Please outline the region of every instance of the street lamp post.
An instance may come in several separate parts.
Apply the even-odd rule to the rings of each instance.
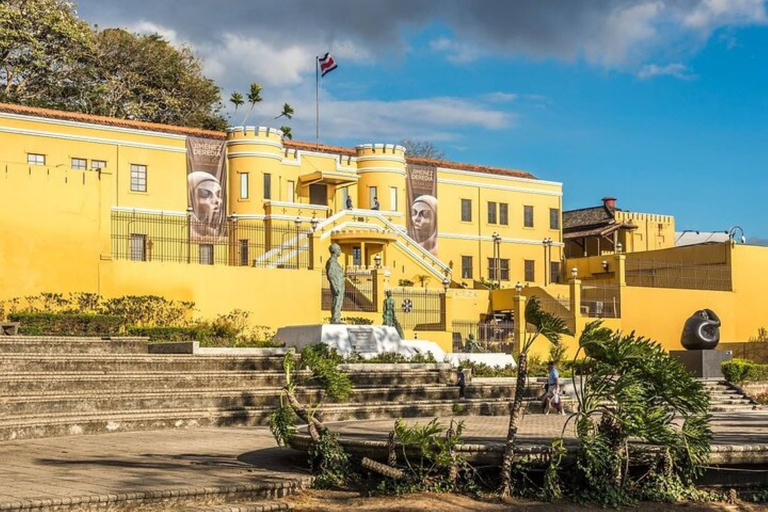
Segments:
[[[546,237],[548,238],[543,239],[542,244],[544,248],[544,286],[547,286],[548,282],[548,270],[549,262],[551,258],[551,248],[553,241],[550,237]]]
[[[497,283],[497,287],[500,288],[500,246],[502,238],[500,234],[495,231],[492,235],[494,246],[494,264],[495,276]]]
[[[294,222],[296,229],[296,269],[300,269],[300,242],[299,231],[302,223],[301,218],[297,216]]]

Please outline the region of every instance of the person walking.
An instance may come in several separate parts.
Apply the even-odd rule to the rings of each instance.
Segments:
[[[564,414],[560,396],[560,384],[559,373],[553,361],[549,361],[547,364],[548,370],[548,375],[545,387],[546,393],[545,393],[542,407],[544,414],[549,414],[552,405],[554,407],[558,414]]]

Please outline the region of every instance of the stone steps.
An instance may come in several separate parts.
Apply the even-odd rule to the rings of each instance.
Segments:
[[[265,512],[286,511],[293,510],[292,504],[284,502],[270,501],[260,501],[256,502],[247,502],[216,506],[194,507],[184,509],[188,512]]]
[[[710,398],[710,410],[713,412],[723,412],[746,411],[760,409],[760,406],[740,390],[734,387],[728,382],[723,380],[715,381],[703,381],[704,388]]]
[[[126,337],[102,339],[98,338],[33,337],[25,336],[1,336],[0,341],[0,354],[113,354],[117,353],[134,354],[148,354],[148,339],[140,337]]]
[[[48,415],[66,413],[96,413],[104,411],[128,411],[152,409],[170,410],[192,408],[273,407],[277,406],[280,389],[274,387],[257,389],[211,389],[207,388],[155,391],[110,391],[50,392],[0,395],[0,407],[4,417],[23,415]],[[423,400],[457,400],[459,395],[458,387],[434,386],[386,387],[355,389],[348,404],[367,404],[381,402],[407,402]],[[491,386],[471,387],[466,388],[466,397],[472,399],[510,399],[512,393],[507,389]],[[299,399],[317,401],[322,397],[322,391],[316,388],[298,388],[297,393]]]
[[[106,373],[126,371],[142,372],[165,371],[191,372],[230,371],[262,371],[266,370],[283,371],[283,356],[206,356],[184,355],[147,355],[125,354],[118,355],[90,354],[57,354],[51,355],[29,354],[1,354],[0,359],[0,370],[3,374],[35,372],[101,372]]]

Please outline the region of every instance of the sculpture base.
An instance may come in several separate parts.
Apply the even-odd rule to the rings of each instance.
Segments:
[[[364,325],[322,324],[318,325],[290,326],[278,328],[275,336],[276,340],[284,343],[288,347],[295,347],[300,350],[307,346],[322,343],[335,347],[339,354],[345,357],[350,355],[354,352],[364,357],[376,355],[385,352],[397,352],[406,355],[410,354],[412,350],[404,346],[400,337],[394,327],[386,326]]]
[[[670,356],[679,360],[693,377],[702,378],[724,378],[721,369],[721,363],[729,360],[733,357],[731,351],[721,351],[713,349],[707,350],[692,350],[670,351]]]

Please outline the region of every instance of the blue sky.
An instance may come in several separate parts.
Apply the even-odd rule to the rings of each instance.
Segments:
[[[636,211],[676,215],[678,229],[725,230],[738,223],[750,238],[768,239],[768,215],[763,205],[767,195],[768,133],[768,22],[764,0],[620,0],[476,2],[420,0],[299,2],[234,1],[226,12],[204,1],[173,2],[81,0],[79,16],[102,27],[122,26],[138,32],[158,32],[175,44],[190,44],[204,61],[206,73],[222,86],[225,98],[234,90],[245,91],[252,80],[264,84],[264,100],[248,124],[268,122],[285,100],[292,103],[298,113],[292,123],[295,139],[314,141],[314,56],[330,49],[340,66],[322,81],[321,142],[349,146],[369,142],[395,142],[407,138],[433,141],[452,160],[527,170],[544,179],[563,182],[565,209],[596,205],[605,194],[618,197],[618,206]]]

